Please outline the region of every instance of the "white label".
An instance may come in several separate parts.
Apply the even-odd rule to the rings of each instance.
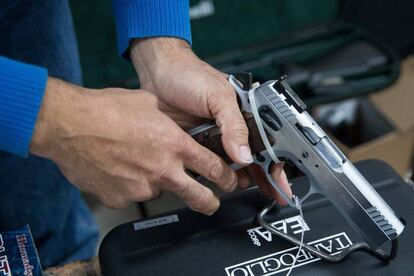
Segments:
[[[134,230],[141,230],[155,227],[163,225],[170,224],[175,222],[179,222],[179,220],[178,215],[174,214],[174,215],[167,216],[151,219],[139,222],[137,222],[133,224],[134,228]]]
[[[264,256],[224,268],[228,276],[261,276],[277,274],[288,270],[295,261],[298,248],[297,246],[288,249]],[[307,243],[312,245],[322,251],[331,255],[337,255],[344,249],[353,244],[345,232],[344,232]],[[314,256],[307,252],[306,250],[302,249],[296,260],[294,268],[309,264],[320,260],[320,258]]]
[[[214,15],[215,11],[215,9],[214,4],[212,0],[201,0],[200,2],[190,8],[190,19],[193,20],[194,20]]]

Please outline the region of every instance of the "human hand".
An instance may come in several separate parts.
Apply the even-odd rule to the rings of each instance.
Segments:
[[[132,43],[131,49],[131,58],[139,76],[141,88],[151,92],[157,96],[163,104],[163,110],[170,114],[175,112],[175,118],[182,127],[188,128],[188,118],[184,119],[177,118],[179,114],[191,115],[193,121],[204,119],[214,119],[221,130],[223,145],[227,153],[232,160],[242,165],[247,165],[253,161],[248,143],[248,131],[238,107],[235,92],[227,80],[227,75],[216,70],[196,57],[185,41],[172,38],[153,38]]]
[[[193,210],[207,214],[213,214],[219,206],[219,200],[210,190],[186,174],[185,169],[189,169],[209,179],[225,191],[232,191],[237,185],[237,177],[222,159],[197,143],[170,118],[159,110],[156,97],[150,93],[143,90],[134,91],[114,88],[98,90],[86,89],[50,78],[36,125],[31,145],[31,153],[53,160],[59,167],[68,180],[80,189],[95,195],[108,207],[119,208],[128,206],[130,203],[148,200],[157,196],[162,189],[174,192]]]
[[[238,105],[235,91],[228,81],[226,74],[220,72],[198,58],[192,51],[188,44],[180,39],[170,38],[151,38],[142,40],[134,40],[131,46],[130,56],[139,77],[142,88],[155,94],[160,99],[160,109],[171,117],[178,125],[187,130],[199,124],[206,119],[214,120],[221,130],[223,147],[230,158],[235,162],[243,166],[249,165],[253,161],[248,143],[248,130]],[[250,174],[265,193],[276,198],[280,204],[287,204],[267,182],[264,176],[256,166],[249,168]],[[290,188],[283,169],[283,164],[273,165],[272,172],[273,176],[287,193],[291,193]],[[247,174],[241,170],[238,173],[240,187],[245,188],[251,183]]]

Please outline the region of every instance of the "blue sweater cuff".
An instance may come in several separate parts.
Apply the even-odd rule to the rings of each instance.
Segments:
[[[185,40],[191,45],[191,33],[189,13],[189,0],[112,0],[118,37],[118,49],[121,56],[128,58],[127,52],[131,39],[136,38],[159,37],[176,37]]]
[[[46,69],[31,65],[11,60],[0,56],[0,150],[19,155],[24,157],[28,155],[30,143],[32,135],[46,86],[48,74]]]

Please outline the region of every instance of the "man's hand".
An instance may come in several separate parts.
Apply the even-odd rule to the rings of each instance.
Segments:
[[[178,39],[168,38],[155,38],[134,42],[131,49],[131,58],[139,76],[142,88],[155,94],[165,104],[164,109],[172,113],[185,113],[193,115],[195,120],[202,118],[214,119],[221,130],[223,145],[227,153],[232,160],[242,165],[250,164],[253,160],[248,143],[248,131],[238,107],[234,90],[227,80],[226,75],[216,70],[196,57],[186,42]],[[191,127],[182,123],[186,121],[178,121],[183,127]]]
[[[226,152],[233,161],[241,165],[248,165],[253,161],[248,141],[248,130],[239,108],[235,91],[227,79],[227,75],[220,72],[198,58],[192,51],[188,44],[180,39],[170,38],[151,38],[142,40],[136,40],[131,44],[130,55],[140,80],[141,88],[151,92],[160,99],[160,109],[167,114],[184,129],[189,129],[201,123],[205,119],[213,119],[220,128],[222,135],[222,142]],[[284,200],[270,187],[262,173],[256,168],[249,168],[255,178],[255,182],[260,186],[265,193],[275,197],[280,204],[285,204]],[[287,193],[292,193],[281,163],[273,167],[272,172],[273,176]],[[249,185],[249,177],[242,171],[238,171],[239,183],[242,188]]]
[[[161,190],[169,190],[177,194],[191,209],[207,214],[213,214],[219,206],[219,201],[211,191],[187,175],[185,168],[194,171],[214,182],[225,191],[232,191],[237,185],[237,177],[222,159],[198,144],[165,114],[159,111],[156,97],[150,93],[142,90],[133,91],[122,89],[91,90],[75,86],[50,78],[31,144],[31,153],[52,159],[59,167],[68,180],[82,190],[95,194],[106,206],[115,208],[126,207],[129,203],[148,200],[157,196]]]

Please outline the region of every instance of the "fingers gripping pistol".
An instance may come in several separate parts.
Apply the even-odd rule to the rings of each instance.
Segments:
[[[240,107],[249,129],[249,143],[251,147],[255,163],[261,166],[269,182],[293,208],[307,199],[312,193],[319,193],[325,195],[360,235],[365,239],[366,243],[355,244],[337,256],[330,256],[309,245],[303,245],[305,249],[327,261],[339,262],[354,250],[363,250],[383,260],[389,260],[396,256],[397,238],[404,229],[404,224],[387,204],[353,165],[336,146],[306,111],[306,106],[290,87],[284,79],[269,81],[263,84],[252,84],[252,77],[250,73],[241,73],[234,76],[229,76],[229,81],[237,93]],[[285,193],[271,176],[270,171],[270,165],[286,159],[291,160],[308,178],[310,185],[309,191],[300,199],[296,197],[291,198]],[[231,163],[222,146],[220,132],[217,126],[213,124],[205,124],[192,129],[190,133],[194,139]],[[259,223],[273,233],[298,245],[299,241],[274,228],[263,219],[264,214],[273,207],[274,202],[258,215]],[[384,247],[388,242],[392,244],[390,253],[386,253],[379,247]],[[233,168],[237,170],[237,165],[232,164]]]

